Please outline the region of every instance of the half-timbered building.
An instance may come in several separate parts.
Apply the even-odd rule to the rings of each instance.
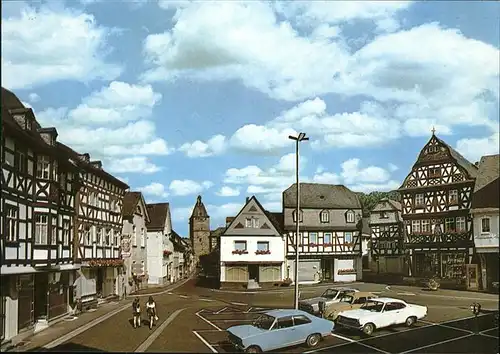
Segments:
[[[122,229],[122,213],[123,199],[128,185],[110,174],[103,169],[101,161],[91,161],[89,153],[79,154],[68,148],[75,158],[80,171],[80,178],[81,182],[76,201],[77,209],[75,218],[74,258],[75,263],[82,265],[75,283],[76,296],[81,303],[83,309],[95,306],[100,298],[122,294],[121,288],[125,281],[123,266],[120,250]]]
[[[282,227],[279,223],[279,217],[265,210],[255,196],[247,199],[237,216],[233,218],[227,228],[220,237],[220,281],[221,287],[242,286],[249,284],[249,281],[256,286],[274,284],[283,280],[285,271],[285,242]]]
[[[473,263],[474,247],[472,235],[472,219],[469,213],[471,202],[472,192],[477,174],[477,167],[436,136],[433,131],[432,136],[420,152],[415,163],[399,189],[402,198],[402,215],[406,231],[405,247],[408,251],[410,264],[410,275],[416,278],[434,276],[442,277],[442,284],[466,286],[467,265]]]
[[[371,244],[371,251],[372,259],[375,263],[377,273],[405,274],[404,226],[402,217],[401,206],[399,202],[390,199],[384,198],[373,209],[370,214]]]
[[[32,109],[26,108],[12,92],[2,88],[2,144],[1,239],[1,300],[2,340],[8,339],[25,329],[33,327],[37,330],[46,327],[49,321],[66,314],[72,293],[71,288],[75,267],[72,262],[73,218],[75,211],[75,196],[79,185],[77,168],[71,161],[66,153],[63,145],[57,141],[57,132],[55,128],[42,128],[35,118]]]
[[[362,207],[358,195],[342,185],[337,185],[306,183],[300,183],[300,209],[297,214],[296,198],[297,194],[297,187],[295,183],[283,192],[283,207],[284,227],[286,234],[288,273],[293,281],[294,269],[295,265],[296,223],[297,217],[299,222],[298,248],[300,257],[299,268],[299,282],[317,282],[321,280],[346,281],[354,281],[362,277],[362,257],[361,243],[362,221]]]
[[[476,251],[479,257],[480,265],[479,277],[482,290],[498,291],[499,274],[500,270],[499,257],[500,207],[500,155],[493,155],[483,156],[479,163],[477,177],[472,198],[471,213],[473,217],[474,235],[474,242]],[[475,272],[474,268],[471,272]]]

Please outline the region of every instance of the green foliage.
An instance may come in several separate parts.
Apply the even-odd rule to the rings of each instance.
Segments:
[[[386,198],[394,200],[400,202],[400,196],[397,191],[383,192],[374,191],[368,194],[362,192],[358,192],[357,195],[359,196],[363,209],[363,216],[369,216],[371,211],[378,203],[382,199]]]

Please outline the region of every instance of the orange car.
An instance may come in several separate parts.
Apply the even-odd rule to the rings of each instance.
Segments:
[[[340,302],[332,304],[326,307],[323,314],[323,317],[332,321],[335,321],[339,314],[344,311],[360,308],[367,300],[372,299],[378,297],[374,294],[369,292],[358,292],[354,293],[346,294],[340,299]]]

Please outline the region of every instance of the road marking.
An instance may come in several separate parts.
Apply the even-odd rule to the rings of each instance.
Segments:
[[[402,293],[397,293],[397,295],[402,295],[411,296],[415,296],[416,294],[409,292],[400,292]]]
[[[336,334],[332,332],[331,335],[338,338],[352,343],[352,342],[356,342],[356,341],[350,338]]]
[[[201,301],[210,302],[216,301],[211,299],[200,298],[199,300]]]
[[[245,313],[249,313],[253,308],[254,307],[250,307],[249,309],[245,311]]]
[[[213,322],[252,322],[255,320],[251,319],[212,319]]]
[[[155,330],[153,332],[135,351],[136,352],[145,352],[153,343],[160,335],[165,329],[185,308],[182,308],[177,310],[173,313]]]
[[[170,295],[174,294],[171,292],[166,293],[169,295]]]
[[[195,336],[202,341],[202,343],[206,345],[213,353],[218,353],[218,351],[204,339],[201,335],[196,332],[198,331],[192,331]]]
[[[383,293],[381,292],[370,292],[373,294],[377,295]]]
[[[493,338],[498,340],[499,338],[500,337],[495,337],[495,336],[483,333],[480,333],[480,335]]]
[[[391,291],[391,287],[390,286],[386,286],[385,288],[386,290]]]
[[[427,321],[420,320],[420,322],[429,324],[440,327],[451,329],[459,331],[462,331],[468,333],[474,333],[473,331],[467,330],[466,329],[458,328],[446,325],[447,324],[435,323]]]
[[[249,304],[237,302],[231,302],[231,304],[235,305],[244,306],[248,305]]]
[[[217,326],[199,314],[199,312],[197,312],[196,315],[197,316],[210,325],[219,331],[224,331],[221,329]]]
[[[447,343],[459,340],[473,336],[475,335],[473,334],[468,334],[466,335],[461,337],[449,339],[444,341],[442,341],[432,344],[416,348],[401,353],[399,354],[404,354],[418,351],[428,348]]]
[[[104,321],[121,312],[130,307],[130,303],[129,303],[114,311],[104,315],[74,330],[43,346],[42,348],[50,349],[58,346],[70,340],[78,335],[95,326]]]
[[[219,314],[227,309],[227,307],[225,307],[221,309],[214,313],[212,314]]]
[[[129,296],[136,297],[147,297],[155,295],[165,294],[166,293],[171,294],[173,290],[177,289],[178,288],[186,283],[190,280],[192,279],[193,275],[190,276],[190,277],[173,286],[166,290],[160,292],[154,293],[145,294],[137,295],[132,294]]]
[[[179,297],[187,299],[188,298],[190,298],[188,296],[184,295],[179,295]]]
[[[465,297],[451,296],[443,295],[429,294],[419,293],[418,295],[420,296],[437,297],[453,299],[460,300],[464,300],[462,299],[469,300],[483,301],[494,302],[498,302],[498,298],[494,299],[489,299],[477,297]]]

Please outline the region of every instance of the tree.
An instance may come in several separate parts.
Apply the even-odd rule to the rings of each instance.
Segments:
[[[367,194],[358,191],[357,195],[359,196],[362,206],[363,212],[363,216],[369,216],[374,207],[380,202],[380,200],[385,198],[394,200],[400,202],[400,194],[396,191],[384,192],[374,191]]]

